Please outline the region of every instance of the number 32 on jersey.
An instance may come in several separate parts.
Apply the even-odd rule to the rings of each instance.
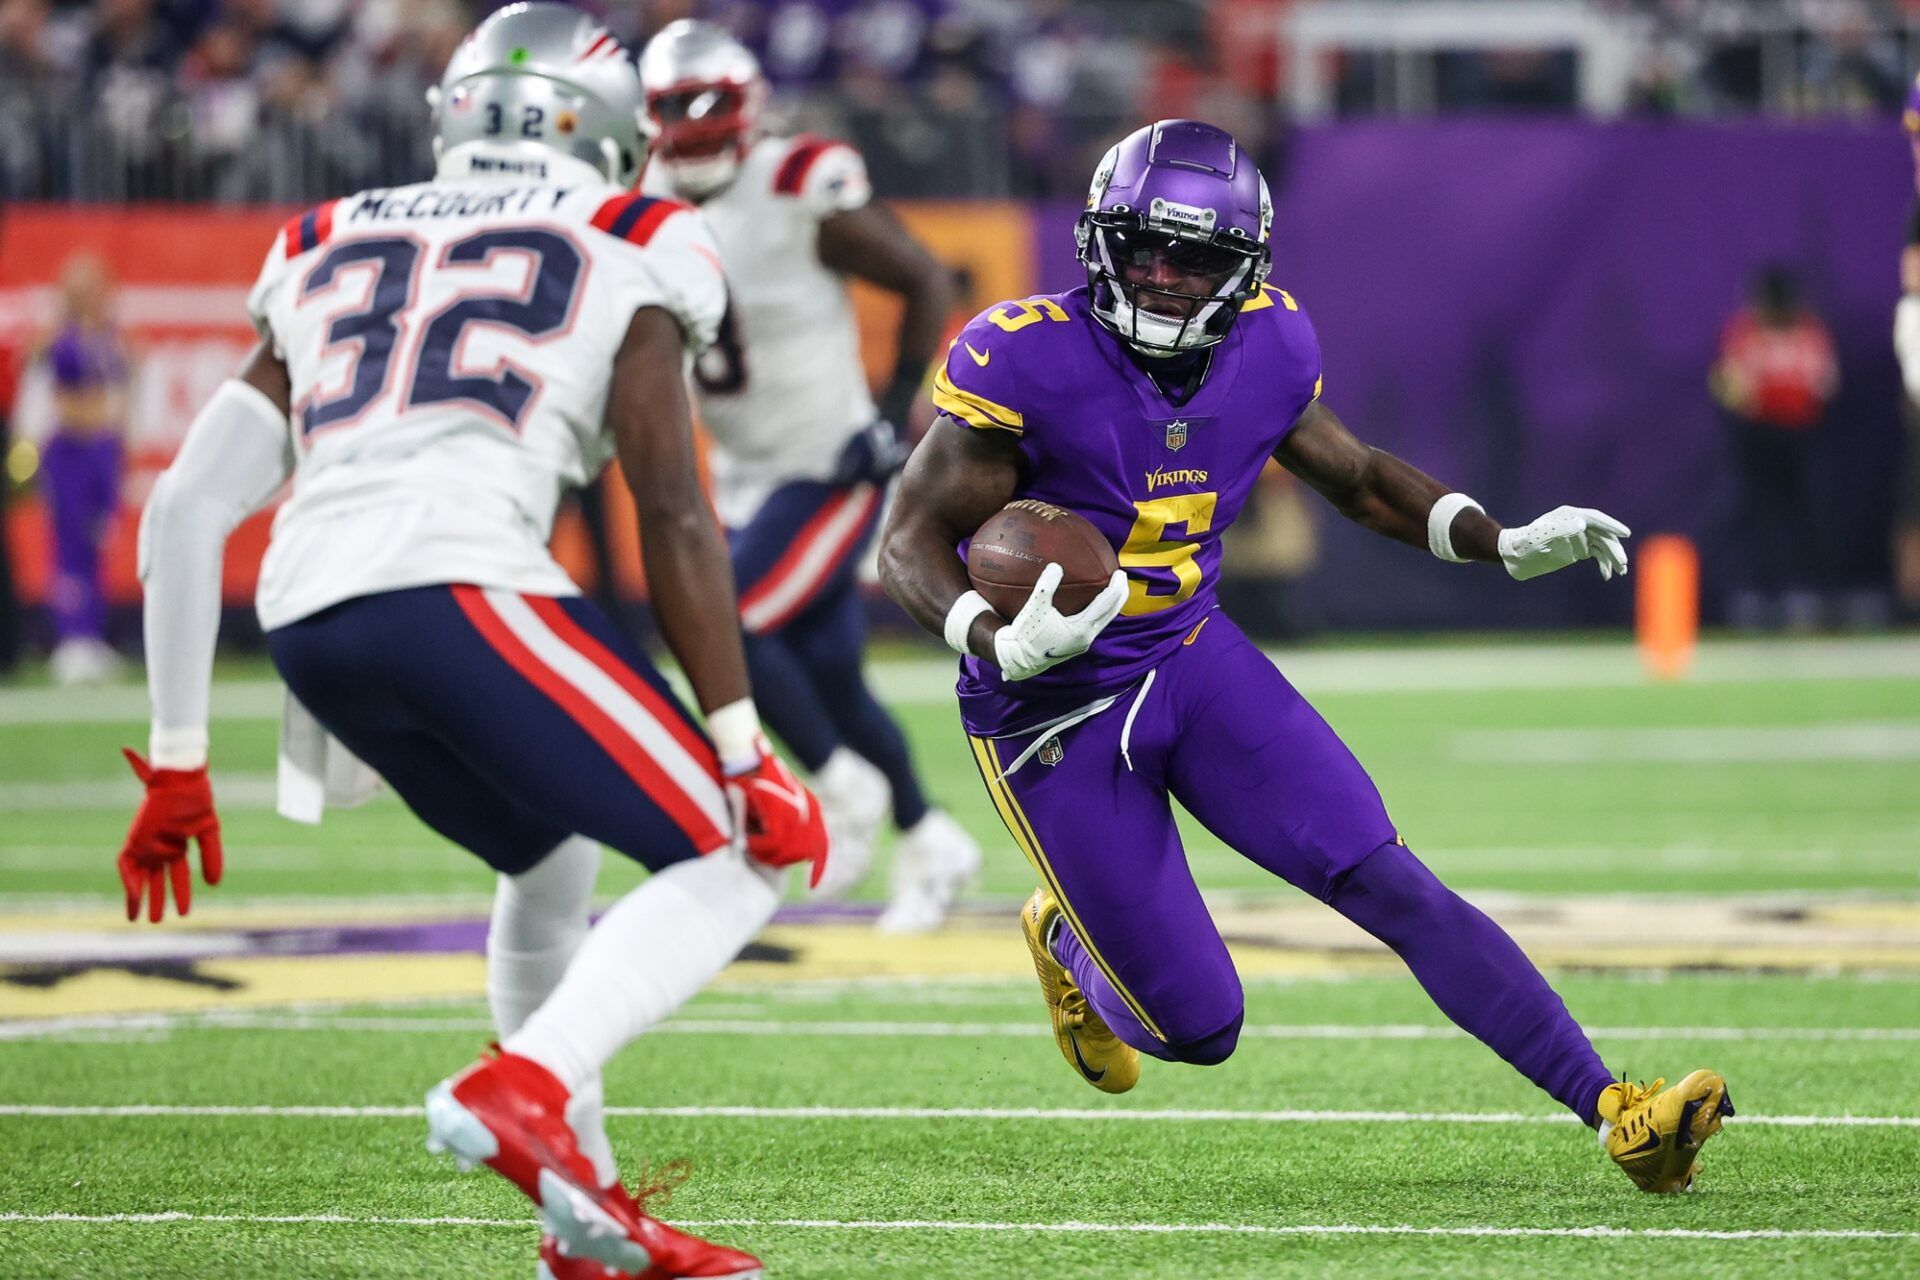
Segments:
[[[461,347],[474,326],[496,326],[537,344],[569,329],[586,267],[584,254],[569,237],[548,227],[526,226],[488,229],[447,245],[432,271],[473,273],[488,270],[501,255],[521,255],[530,260],[524,284],[517,292],[462,292],[419,326],[404,360],[399,359],[405,314],[419,296],[422,244],[408,235],[347,240],[335,245],[309,272],[300,286],[299,306],[320,305],[354,268],[374,272],[364,305],[334,315],[326,327],[321,361],[345,354],[345,372],[329,386],[316,386],[294,410],[303,437],[320,430],[355,425],[390,389],[399,366],[407,368],[400,411],[450,403],[465,403],[517,432],[540,388],[538,378],[504,358],[484,373],[461,368]]]

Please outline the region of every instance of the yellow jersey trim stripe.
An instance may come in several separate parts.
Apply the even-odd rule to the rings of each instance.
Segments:
[[[1052,871],[1032,827],[1009,786],[1002,777],[997,748],[991,740],[969,736],[977,767],[1000,816],[1018,846],[1060,904],[1063,912],[1085,949],[1125,1003],[1148,1031],[1164,1043],[1167,1038],[1141,1004],[1123,984],[1090,939],[1057,877]]]
[[[1019,435],[1024,431],[1024,414],[977,394],[963,390],[953,382],[943,365],[936,373],[931,399],[937,409],[976,428],[1004,430]]]

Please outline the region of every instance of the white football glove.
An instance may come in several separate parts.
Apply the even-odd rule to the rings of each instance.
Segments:
[[[1500,556],[1512,578],[1523,581],[1549,573],[1590,557],[1597,562],[1603,580],[1628,571],[1628,557],[1621,539],[1631,535],[1627,526],[1598,510],[1562,505],[1526,526],[1505,529],[1499,534],[1497,545]]]
[[[1101,631],[1115,618],[1128,597],[1126,573],[1116,569],[1107,587],[1078,614],[1062,615],[1053,605],[1053,598],[1064,572],[1059,563],[1050,563],[1042,570],[1022,610],[994,635],[995,661],[1009,681],[1025,680],[1087,651]]]

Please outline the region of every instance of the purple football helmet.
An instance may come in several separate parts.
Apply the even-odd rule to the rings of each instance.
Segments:
[[[1142,354],[1164,357],[1217,344],[1227,336],[1245,303],[1256,297],[1271,268],[1269,237],[1273,211],[1267,185],[1257,167],[1225,130],[1193,120],[1163,120],[1134,132],[1107,152],[1093,178],[1087,208],[1075,225],[1080,260],[1087,269],[1093,313],[1101,323]]]

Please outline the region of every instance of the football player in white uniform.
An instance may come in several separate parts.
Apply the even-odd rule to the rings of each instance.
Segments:
[[[928,805],[900,729],[869,691],[862,669],[866,622],[855,576],[880,514],[888,481],[905,456],[896,430],[920,388],[954,299],[950,274],[884,207],[875,203],[862,159],[850,146],[815,136],[762,137],[758,121],[768,86],[752,53],[720,29],[697,21],[677,21],[651,39],[640,59],[641,77],[658,135],[645,189],[695,202],[712,227],[727,268],[732,298],[717,340],[694,367],[700,416],[716,445],[713,461],[717,505],[727,526],[750,668],[765,720],[808,772],[834,832],[835,866],[825,888],[843,891],[862,875],[889,802],[899,830],[891,898],[879,927],[904,932],[935,928],[981,862],[978,845],[949,815]],[[869,281],[902,298],[895,371],[877,405],[866,381],[847,283],[850,276]]]
[[[820,807],[767,748],[751,696],[724,544],[698,481],[684,370],[720,327],[726,298],[719,253],[697,211],[632,190],[646,157],[641,89],[628,53],[590,18],[563,4],[515,4],[483,22],[454,55],[434,99],[438,166],[432,182],[336,199],[286,224],[248,301],[262,344],[201,412],[146,510],[141,532],[152,723],[149,761],[127,753],[148,791],[120,858],[128,914],[160,919],[169,882],[182,915],[189,907],[188,841],[200,840],[207,882],[219,880],[221,847],[206,768],[208,696],[225,540],[234,526],[292,479],[261,573],[257,605],[273,659],[292,696],[282,804],[317,811],[327,780],[369,766],[432,828],[481,857],[500,874],[488,948],[488,993],[504,1048],[428,1094],[429,1145],[507,1176],[541,1207],[543,1277],[605,1277],[604,1264],[647,1279],[761,1275],[756,1259],[672,1230],[620,1188],[601,1116],[600,1069],[615,1051],[694,995],[768,921],[778,900],[778,866],[826,859]],[[646,531],[644,562],[661,628],[705,712],[703,729],[647,660],[579,593],[546,548],[559,494],[592,478],[612,455],[621,463]],[[655,873],[588,931],[598,841],[641,861]]]

